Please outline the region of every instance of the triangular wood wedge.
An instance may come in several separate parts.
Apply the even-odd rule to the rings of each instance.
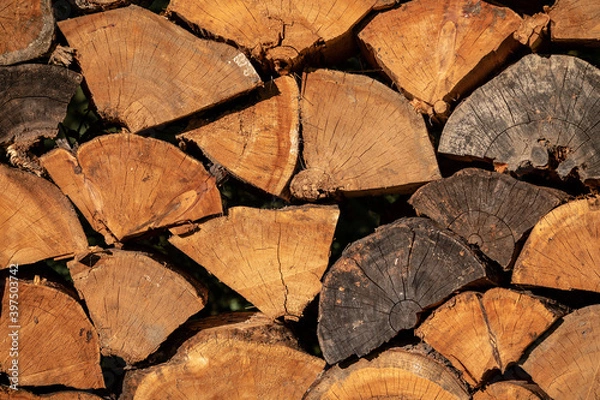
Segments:
[[[588,180],[592,183],[600,179],[600,90],[600,70],[582,60],[571,56],[557,55],[546,57],[528,55],[477,90],[457,107],[446,123],[440,141],[438,152],[470,158],[489,159],[511,171],[532,168],[556,169],[559,176],[565,177],[575,169],[582,181]]]
[[[551,20],[551,40],[557,42],[563,42],[573,44],[591,44],[596,45],[600,44],[600,6],[600,2],[592,0],[591,1],[569,0],[557,0],[548,12]]]
[[[337,206],[314,206],[309,205],[275,210],[242,207],[231,208],[227,216],[212,219],[201,224],[197,232],[186,237],[173,236],[168,240],[174,245],[208,270],[224,283],[243,296],[265,314],[273,318],[282,316],[299,317],[306,306],[321,289],[320,279],[327,267],[330,249],[339,213]]]
[[[480,391],[474,393],[473,400],[546,400],[547,398],[537,385],[521,381],[500,381],[487,386]]]
[[[92,253],[79,260],[68,263],[73,282],[86,304],[93,322],[98,331],[102,354],[107,356],[114,355],[121,357],[129,364],[140,361],[156,350],[163,341],[181,324],[204,307],[208,297],[206,289],[197,282],[191,282],[178,273],[143,253],[111,250]]]
[[[27,145],[32,143],[40,137],[54,137],[58,132],[58,126],[65,118],[69,101],[75,92],[82,79],[81,75],[62,67],[57,66],[33,64],[26,64],[12,67],[0,67],[0,131],[0,144],[8,144],[13,142]]]
[[[225,101],[259,85],[260,79],[245,55],[229,45],[200,39],[162,17],[140,7],[131,6],[59,22],[59,27],[71,47],[77,50],[78,59],[93,101],[102,117],[122,123],[132,132],[168,122]]]
[[[465,238],[469,244],[477,245],[485,255],[496,261],[505,269],[509,266],[517,243],[526,231],[530,230],[541,217],[557,206],[568,197],[566,193],[522,182],[507,175],[478,169],[463,169],[449,178],[432,182],[421,188],[410,198],[409,203],[421,214],[425,214],[440,224]]]
[[[200,162],[191,158],[176,147],[164,141],[130,134],[113,134],[96,138],[81,145],[75,156],[65,149],[57,149],[42,157],[41,161],[53,180],[75,204],[95,230],[103,234],[108,244],[153,229],[193,221],[222,212],[221,198],[214,179],[204,168]]]
[[[419,110],[428,113],[446,113],[451,101],[461,98],[468,91],[473,89],[495,69],[499,67],[518,43],[511,37],[523,21],[513,10],[494,6],[479,0],[415,0],[403,4],[400,8],[377,15],[358,35],[368,53],[394,82],[399,87],[417,101]]]
[[[168,10],[200,30],[234,42],[245,49],[261,61],[270,63],[271,67],[282,72],[298,68],[304,57],[313,53],[325,51],[332,53],[338,52],[346,46],[351,39],[351,29],[374,8],[394,4],[391,0],[310,0],[299,2],[284,2],[277,0],[240,0],[230,1],[225,8],[219,0],[171,0]]]
[[[39,386],[62,385],[78,389],[105,388],[100,365],[100,351],[97,333],[77,300],[59,288],[44,281],[34,282],[18,279],[18,272],[12,272],[3,282],[2,312],[0,316],[0,371],[8,375],[10,383],[15,383],[19,386]]]
[[[50,258],[57,258],[68,257],[87,251],[88,242],[72,205],[56,186],[47,181],[32,174],[2,165],[0,165],[0,222],[0,268],[7,268],[11,264],[27,264]]]
[[[354,354],[362,356],[394,337],[400,330],[413,328],[418,323],[418,314],[426,308],[438,304],[464,285],[483,283],[488,281],[486,268],[457,236],[424,218],[405,218],[379,228],[372,234],[348,246],[324,277],[319,306],[318,338],[324,356],[329,364],[333,364]]]
[[[533,228],[515,265],[512,277],[512,283],[521,285],[538,286],[567,290],[577,289],[600,292],[600,195],[591,198],[572,201],[557,208],[542,218]]]
[[[532,380],[554,400],[588,400],[600,398],[599,362],[600,358],[600,305],[593,305],[575,311],[563,318],[562,324],[538,346],[534,349],[522,365],[523,369],[530,375]]]
[[[312,386],[304,399],[309,400],[349,400],[361,398],[384,399],[412,399],[465,400],[470,399],[466,386],[457,377],[452,371],[438,362],[422,354],[406,351],[400,348],[393,348],[380,354],[371,360],[362,359],[346,368],[342,368],[336,365],[325,372]]]
[[[463,375],[463,379],[473,386],[479,386],[487,372],[495,368],[504,372],[509,365],[518,361],[527,347],[563,314],[557,309],[552,309],[543,299],[501,288],[494,288],[483,294],[472,292],[465,292],[457,295],[435,310],[431,316],[416,330],[416,334],[449,360]]]
[[[305,392],[322,371],[325,363],[320,359],[309,355],[299,350],[291,333],[283,326],[260,314],[238,313],[208,318],[196,327],[201,331],[185,342],[168,362],[145,369],[127,372],[121,400],[143,400],[186,399],[190,400],[215,399],[301,400]]]
[[[436,158],[423,120],[400,94],[379,82],[365,76],[329,70],[320,70],[304,75],[301,103],[303,154],[306,168],[293,178],[290,188],[293,195],[301,199],[314,200],[329,196],[336,192],[359,195],[363,195],[413,191],[416,187],[440,177]]]
[[[231,112],[213,122],[180,135],[184,140],[196,143],[208,158],[221,165],[238,178],[276,196],[286,196],[286,189],[297,163],[299,140],[299,89],[293,77],[283,76],[269,83],[259,92],[261,101],[240,111]]]
[[[5,2],[0,10],[0,16],[2,31],[0,38],[0,65],[8,65],[31,60],[41,56],[48,51],[51,45],[54,33],[54,15],[51,0],[24,0]]]

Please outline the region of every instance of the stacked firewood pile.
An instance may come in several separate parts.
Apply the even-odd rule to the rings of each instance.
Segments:
[[[0,6],[0,139],[0,274],[2,281],[0,320],[0,398],[15,399],[475,399],[600,399],[600,152],[600,4],[597,0],[542,2],[459,0],[366,0],[254,1],[179,0],[131,3],[121,0],[23,0]],[[88,98],[95,125],[84,131],[68,128],[75,98]],[[212,286],[233,291],[250,310],[224,313]],[[254,201],[244,201],[240,187],[252,194]],[[373,213],[377,221],[358,228]]]

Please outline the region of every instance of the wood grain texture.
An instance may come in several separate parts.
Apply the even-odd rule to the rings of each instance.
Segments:
[[[236,49],[226,44],[200,39],[162,17],[137,6],[132,6],[94,14],[59,22],[59,28],[71,46],[77,50],[78,60],[98,111],[103,118],[120,122],[133,132],[168,122],[215,105],[257,87],[261,80],[246,57]]]
[[[551,19],[551,35],[552,41],[559,42],[600,45],[600,2],[593,0],[588,1],[566,0],[557,0],[548,12]]]
[[[547,398],[538,386],[524,381],[500,381],[487,386],[483,389],[474,393],[473,400],[546,400]]]

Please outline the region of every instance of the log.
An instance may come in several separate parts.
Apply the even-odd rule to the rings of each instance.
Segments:
[[[346,248],[341,256],[325,275],[319,303],[318,338],[325,360],[331,365],[354,354],[362,356],[394,337],[400,330],[413,328],[417,323],[421,312],[442,302],[454,292],[469,284],[473,285],[485,283],[494,278],[466,245],[454,234],[423,218],[404,218],[378,228],[375,233],[355,242]]]
[[[419,353],[407,351],[401,348],[392,348],[371,359],[362,359],[346,368],[335,365],[324,373],[309,390],[304,400],[342,400],[374,398],[379,399],[411,399],[466,400],[470,398],[464,383],[460,381],[452,371],[436,361]]]
[[[17,390],[5,387],[0,387],[0,398],[7,400],[101,400],[102,397],[86,392],[74,391],[64,391],[41,395],[36,395],[20,388]]]
[[[294,177],[289,188],[296,198],[312,201],[332,195],[338,192],[357,195],[368,195],[388,193],[411,193],[417,187],[440,176],[434,152],[423,120],[413,112],[410,106],[402,96],[380,83],[368,77],[327,70],[320,70],[304,75],[301,104],[301,112],[303,128],[303,156],[306,168]]]
[[[200,162],[191,158],[176,147],[164,141],[130,134],[113,134],[96,138],[81,145],[75,155],[64,149],[57,149],[41,157],[42,164],[54,181],[74,203],[95,230],[103,234],[107,243],[111,244],[152,229],[195,221],[211,215],[219,214],[223,211],[220,196],[214,177],[208,174]]]
[[[81,225],[71,204],[58,188],[49,182],[32,174],[2,165],[0,165],[0,220],[0,244],[0,269],[7,268],[12,264],[28,264],[50,258],[63,258],[87,251],[88,243]]]
[[[12,143],[19,144],[23,147],[28,147],[42,137],[54,138],[57,134],[59,123],[63,121],[66,115],[68,103],[74,94],[82,79],[81,75],[62,67],[36,64],[24,64],[10,67],[0,67],[0,121],[0,144],[5,146]]]
[[[551,40],[558,43],[575,44],[583,44],[600,45],[600,25],[598,21],[600,18],[600,4],[596,1],[557,0],[554,4],[548,11],[551,21]]]
[[[159,345],[179,326],[185,322],[189,317],[203,309],[208,297],[208,291],[198,282],[189,280],[169,267],[154,260],[144,253],[113,250],[92,253],[67,264],[75,286],[87,306],[92,321],[98,332],[102,355],[108,356],[117,355],[128,364],[139,362],[158,349]]]
[[[78,59],[93,100],[101,116],[108,120],[120,122],[133,132],[156,126],[210,107],[253,89],[260,84],[260,79],[244,55],[229,45],[200,39],[156,14],[136,6],[132,6],[62,21],[58,25],[71,47],[77,49]]]
[[[600,94],[596,89],[600,84],[600,71],[584,61],[571,56],[555,55],[546,58],[535,55],[528,55],[474,92],[453,113],[445,126],[440,139],[439,152],[462,157],[493,160],[496,165],[511,171],[524,171],[533,168],[553,169],[563,179],[575,171],[583,182],[591,184],[600,178],[600,156],[598,139],[600,130]]]
[[[417,213],[426,215],[444,227],[453,231],[466,239],[469,244],[477,245],[484,254],[501,265],[504,269],[508,269],[514,256],[516,243],[521,240],[525,232],[529,231],[541,217],[567,199],[568,195],[563,192],[533,185],[519,181],[507,175],[471,168],[458,171],[452,177],[430,183],[422,187],[409,199],[409,203],[416,209]]]
[[[305,307],[321,289],[321,278],[327,267],[330,248],[339,213],[337,206],[314,206],[309,205],[273,210],[238,207],[230,208],[227,216],[212,219],[201,224],[197,232],[186,237],[172,236],[169,242],[200,264],[224,283],[244,297],[262,312],[272,318],[284,316],[294,319],[301,316]]]
[[[600,238],[600,196],[596,195],[587,199],[579,199],[560,206],[545,216],[536,224],[515,264],[511,282],[518,285],[539,286],[567,290],[577,289],[600,292],[600,249],[598,245]]]
[[[65,291],[43,280],[32,281],[18,280],[18,270],[11,268],[10,274],[3,283],[2,310],[0,317],[0,371],[7,374],[11,385],[22,386],[40,386],[61,385],[81,389],[90,389],[105,388],[100,365],[100,352],[97,333],[78,301]]]
[[[600,398],[600,387],[598,377],[598,362],[600,355],[600,305],[593,305],[575,311],[563,318],[562,322],[555,331],[534,349],[522,365],[523,368],[539,386],[546,393],[554,400],[579,400]]]
[[[314,0],[302,2],[283,2],[276,0],[263,1],[249,0],[237,0],[228,3],[225,8],[219,0],[174,0],[169,3],[168,11],[194,27],[211,35],[233,42],[262,63],[281,73],[301,69],[304,59],[316,53],[326,51],[331,54],[345,52],[352,40],[350,35],[352,28],[374,8],[380,8],[394,4],[389,0],[344,0],[340,1],[326,0]]]
[[[174,398],[182,399],[213,398],[231,399],[300,400],[310,385],[322,371],[324,364],[322,360],[298,350],[292,335],[283,325],[271,322],[270,318],[260,314],[238,313],[208,318],[198,325],[201,331],[185,342],[171,359],[165,363],[141,370],[127,371],[121,400],[146,400]]]
[[[2,32],[0,36],[0,65],[9,65],[28,61],[42,56],[48,51],[51,45],[54,33],[54,18],[51,0],[26,0],[6,2],[0,10],[0,16]]]
[[[547,395],[546,397],[537,385],[528,383],[521,381],[501,381],[492,384],[481,390],[474,393],[473,400],[547,400]]]
[[[482,294],[474,292],[460,293],[438,308],[433,313],[414,333],[448,359],[457,370],[461,371],[463,379],[472,386],[478,386],[485,381],[486,374],[497,368],[503,374],[509,366],[519,360],[527,347],[551,326],[563,314],[560,309],[553,307],[544,299],[501,288],[494,288]]]
[[[493,71],[503,64],[510,53],[518,47],[518,43],[512,36],[522,22],[521,18],[512,10],[491,5],[483,1],[463,0],[416,0],[403,4],[400,8],[377,15],[358,35],[368,58],[373,59],[389,78],[413,100],[417,110],[429,114],[445,114],[450,104],[475,88]]]
[[[130,3],[130,0],[70,0],[70,3],[74,5],[80,12],[87,13],[116,8],[125,4]],[[140,3],[140,1],[137,2]]]
[[[183,140],[195,143],[210,160],[221,165],[238,178],[276,196],[287,197],[289,192],[287,186],[297,164],[299,141],[299,92],[297,84],[292,77],[284,76],[266,84],[259,94],[260,101],[249,107],[226,114],[215,121],[179,135]]]

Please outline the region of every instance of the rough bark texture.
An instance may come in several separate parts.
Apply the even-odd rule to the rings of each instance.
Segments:
[[[52,42],[54,31],[54,18],[51,0],[23,0],[13,1],[7,0],[0,10],[0,65],[9,65],[27,61],[41,56],[49,50]]]
[[[528,383],[521,381],[500,381],[487,386],[486,388],[473,394],[473,400],[546,400],[548,399],[537,385]]]
[[[600,45],[600,13],[600,3],[593,0],[589,1],[567,0],[557,0],[548,13],[551,19],[551,37],[553,41],[571,43]]]
[[[200,39],[156,14],[136,6],[132,6],[59,22],[59,27],[71,46],[77,50],[78,58],[97,109],[104,118],[121,122],[132,132],[159,125],[215,105],[254,88],[260,83],[260,79],[246,57],[236,49],[228,45]]]
[[[598,365],[600,356],[600,305],[593,305],[575,311],[564,317],[562,323],[553,333],[534,349],[523,364],[523,368],[539,386],[546,393],[554,400],[586,400],[600,398],[600,370]]]
[[[235,176],[274,195],[284,197],[288,196],[287,186],[296,166],[299,148],[299,92],[297,84],[292,77],[284,76],[266,84],[260,92],[260,101],[255,105],[225,115],[215,121],[180,135],[184,140],[196,143],[208,158],[224,167]]]
[[[394,348],[380,354],[372,360],[362,359],[348,367],[343,369],[336,365],[329,369],[316,381],[307,394],[304,400],[350,400],[383,399],[425,399],[448,400],[466,400],[470,398],[464,384],[447,368],[435,361],[423,355],[406,351],[400,348]]]
[[[577,289],[600,292],[600,248],[598,244],[600,240],[600,195],[570,202],[557,208],[542,218],[532,231],[515,265],[512,277],[513,284],[550,287],[565,290]]]
[[[485,255],[498,262],[504,269],[508,268],[513,257],[515,245],[522,237],[524,233],[531,229],[540,218],[568,198],[567,193],[533,185],[519,181],[507,175],[476,169],[463,169],[449,178],[432,182],[421,188],[410,198],[409,203],[413,205],[419,214],[425,214],[440,224],[465,238],[469,244],[477,245]]]
[[[0,371],[12,376],[9,368],[13,365],[14,359],[18,360],[18,386],[39,386],[62,385],[80,389],[103,388],[104,384],[100,364],[100,352],[97,333],[78,302],[67,293],[41,281],[37,282],[18,281],[14,279],[15,275],[11,274],[3,283],[2,312],[0,316]],[[12,351],[18,351],[18,357],[10,357]],[[17,301],[9,295],[18,293]],[[10,306],[17,306],[16,310]]]
[[[76,155],[62,149],[53,150],[41,159],[43,165],[59,187],[75,204],[94,229],[103,234],[107,243],[113,243],[152,229],[194,221],[222,212],[221,198],[213,177],[208,174],[200,162],[191,158],[174,146],[164,141],[130,134],[115,134],[98,137],[80,146]]]
[[[102,354],[107,356],[114,355],[121,357],[129,364],[140,361],[156,350],[163,341],[180,325],[203,308],[208,298],[207,290],[197,282],[191,283],[178,273],[155,261],[143,253],[112,250],[92,253],[77,261],[71,261],[68,265],[74,284],[86,304],[99,336]]]
[[[504,165],[511,171],[530,168],[540,168],[555,169],[561,177],[565,177],[575,169],[581,179],[592,181],[600,179],[600,93],[597,89],[600,85],[600,71],[584,61],[571,56],[555,55],[546,58],[535,55],[528,55],[477,90],[456,109],[444,127],[438,151],[447,154],[493,160],[497,164]]]
[[[203,399],[219,398],[228,399],[300,400],[310,385],[325,366],[323,361],[298,350],[290,332],[281,325],[260,314],[239,313],[228,321],[226,316],[206,319],[200,327],[200,332],[191,338],[180,347],[176,355],[167,362],[147,369],[128,372],[121,400]]]
[[[327,70],[319,70],[304,75],[301,104],[301,111],[303,126],[303,157],[307,168],[295,176],[290,186],[292,194],[296,197],[308,200],[315,200],[339,192],[350,194],[369,194],[412,191],[421,184],[440,177],[436,159],[423,121],[412,109],[402,96],[379,82],[365,76]]]
[[[302,206],[273,210],[263,210],[244,207],[230,208],[228,216],[210,220],[200,225],[198,232],[186,237],[173,236],[169,241],[204,267],[223,282],[243,296],[260,310],[272,318],[283,316],[301,316],[305,307],[321,289],[320,279],[327,267],[330,248],[339,213],[336,206]]]
[[[27,264],[50,258],[67,257],[87,250],[88,243],[73,207],[57,187],[45,180],[26,172],[0,165],[0,224],[0,268],[8,268],[10,264]]]
[[[473,386],[480,386],[487,371],[498,369],[503,373],[509,365],[518,361],[527,347],[562,315],[561,311],[550,308],[542,299],[501,288],[494,288],[483,294],[472,292],[465,292],[457,295],[441,306],[416,330],[416,334],[449,360],[455,368],[462,372],[463,379]]]
[[[62,67],[46,65],[30,64],[18,65],[20,66],[0,67],[0,145],[15,143],[29,145],[41,137],[54,137],[58,132],[58,124],[65,118],[68,103],[75,92],[82,79],[81,75]]]
[[[438,304],[457,290],[470,283],[487,280],[487,273],[485,268],[466,245],[452,233],[423,218],[406,218],[378,228],[375,233],[355,242],[347,248],[325,276],[319,304],[318,338],[323,354],[329,365],[354,355],[363,356],[393,337],[401,330],[414,328],[418,321],[418,315],[423,309]]]
[[[492,71],[501,65],[518,44],[512,37],[522,22],[521,18],[510,9],[493,6],[483,1],[463,0],[416,0],[403,4],[400,8],[377,15],[358,35],[368,54],[396,84],[412,98],[416,99],[417,110],[432,114],[434,105],[439,102],[450,103],[475,87]]]

